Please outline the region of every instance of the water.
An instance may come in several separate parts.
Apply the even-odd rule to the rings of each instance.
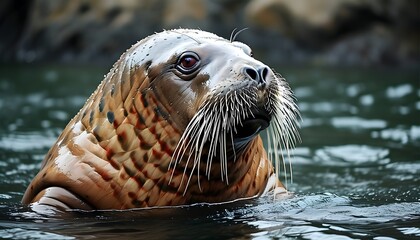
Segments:
[[[36,214],[20,203],[24,190],[38,170],[44,155],[71,117],[75,115],[108,70],[96,67],[30,66],[0,66],[0,237],[8,239],[139,239],[279,239],[420,239],[420,70],[292,68],[277,68],[289,81],[297,96],[303,119],[301,133],[303,141],[295,151],[293,162],[293,183],[288,182],[288,187],[296,196],[282,201],[275,201],[270,197],[214,206],[202,205],[179,208],[121,211],[76,212],[54,217]]]

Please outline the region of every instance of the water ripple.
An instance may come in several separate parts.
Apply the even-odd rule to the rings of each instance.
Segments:
[[[397,86],[393,87],[389,87],[386,89],[386,93],[387,97],[392,99],[395,98],[402,98],[413,92],[413,87],[409,84],[404,84]]]
[[[374,129],[378,129],[384,128],[387,126],[387,122],[385,120],[377,119],[366,119],[358,117],[335,117],[331,119],[331,123],[334,127],[339,128],[355,128]]]
[[[2,236],[2,238],[9,239],[60,239],[75,239],[75,237],[71,237],[48,232],[44,231],[25,229],[19,228],[12,228],[8,229],[0,230],[0,236]]]
[[[392,128],[384,129],[380,131],[375,131],[370,134],[374,138],[380,138],[384,140],[389,140],[399,142],[403,144],[406,144],[410,142],[419,142],[420,140],[420,126],[416,126],[412,125],[408,130],[405,126],[400,126],[396,128]]]
[[[324,147],[315,151],[314,161],[318,163],[323,165],[346,166],[352,166],[386,164],[391,161],[387,158],[389,154],[389,150],[385,148],[375,147],[370,146],[366,145],[342,145],[338,146]]]
[[[383,224],[389,222],[402,220],[402,219],[414,221],[420,217],[420,202],[392,204],[386,204],[378,206],[359,206],[355,205],[351,206],[351,200],[345,197],[342,197],[331,194],[321,194],[310,196],[299,196],[282,202],[269,207],[262,203],[249,209],[256,218],[255,220],[249,222],[249,224],[258,228],[266,231],[265,235],[271,235],[278,236],[297,237],[302,237],[306,239],[336,239],[358,239],[360,236],[373,235],[362,228],[367,224]],[[401,232],[408,235],[414,235],[419,234],[418,228],[412,227],[407,228],[402,228]],[[277,221],[277,225],[269,224]]]
[[[27,151],[38,149],[47,149],[56,141],[57,135],[56,131],[52,130],[50,130],[43,132],[17,132],[1,135],[0,142],[0,149],[18,151],[22,152]]]

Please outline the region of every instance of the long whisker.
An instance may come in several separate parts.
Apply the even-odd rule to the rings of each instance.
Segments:
[[[270,127],[269,142],[273,149],[269,155],[272,159],[274,153],[276,173],[277,177],[281,160],[285,177],[285,184],[287,188],[287,171],[284,159],[286,156],[289,161],[289,170],[291,183],[293,179],[292,175],[291,154],[291,149],[293,149],[296,143],[300,141],[300,137],[298,131],[298,119],[300,115],[291,90],[287,85],[281,75],[275,74],[277,81],[277,85],[270,93],[268,106],[268,110],[273,112],[274,118]],[[278,159],[280,155],[282,160]],[[280,149],[280,153],[276,152]],[[275,104],[270,104],[271,101]],[[283,149],[284,149],[286,154],[284,154]],[[275,106],[272,108],[269,106]]]
[[[244,28],[238,31],[234,34],[234,33],[237,29],[235,28],[232,32],[231,34],[230,41],[231,42],[235,41],[236,37],[242,32],[249,29],[250,28]],[[232,36],[233,34],[233,38]]]

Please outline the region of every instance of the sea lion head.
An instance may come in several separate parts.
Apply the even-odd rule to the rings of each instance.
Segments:
[[[135,56],[143,58],[139,63],[147,64],[147,76],[150,80],[149,87],[167,111],[167,118],[183,133],[174,154],[170,166],[175,166],[185,157],[192,159],[198,164],[202,161],[207,161],[207,166],[211,166],[211,162],[214,156],[224,162],[234,160],[261,131],[271,126],[270,136],[275,148],[281,147],[289,150],[298,138],[297,125],[298,110],[293,98],[292,92],[283,78],[262,62],[254,58],[250,47],[243,43],[236,41],[227,40],[211,33],[198,30],[179,29],[163,32],[155,35],[150,40],[142,43],[142,47],[130,52],[130,58]],[[226,173],[227,178],[227,169],[222,169]],[[206,174],[211,174],[207,169]]]

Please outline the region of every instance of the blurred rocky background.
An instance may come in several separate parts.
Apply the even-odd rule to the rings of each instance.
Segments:
[[[420,16],[419,12],[420,1],[416,0],[137,0],[4,0],[0,2],[0,62],[46,62],[111,64],[130,46],[146,36],[163,29],[180,28],[199,28],[229,38],[233,30],[249,29],[239,34],[237,39],[250,45],[257,56],[270,64],[312,64],[342,66],[418,66],[420,59]]]

